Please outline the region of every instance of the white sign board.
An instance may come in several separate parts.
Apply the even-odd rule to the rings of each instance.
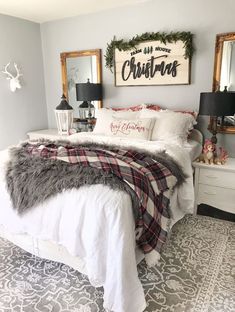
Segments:
[[[149,42],[144,42],[139,44],[136,49],[125,51],[120,51],[115,48],[115,85],[120,86],[154,85],[190,84],[189,70],[190,66],[189,58],[185,59],[184,55],[185,53],[184,42],[180,41],[173,43],[167,43],[165,44],[159,41],[153,41]]]

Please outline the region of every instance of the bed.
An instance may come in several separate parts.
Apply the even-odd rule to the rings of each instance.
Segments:
[[[92,285],[104,287],[104,308],[111,311],[120,312],[140,312],[145,309],[146,304],[142,287],[138,278],[137,265],[144,257],[142,251],[136,247],[135,226],[132,209],[132,202],[130,196],[124,191],[111,189],[109,186],[100,184],[94,185],[86,185],[76,189],[65,190],[42,203],[22,216],[19,216],[13,208],[9,194],[6,189],[5,172],[9,154],[8,150],[0,152],[0,236],[10,241],[36,256],[64,263],[87,275]],[[71,135],[68,140],[72,143],[81,142],[89,142],[139,148],[153,153],[163,149],[179,163],[183,166],[187,176],[186,181],[172,192],[170,199],[171,221],[171,226],[186,214],[193,213],[194,197],[192,169],[191,162],[201,153],[202,137],[199,131],[193,130],[183,146],[174,145],[171,141],[148,141],[148,145],[141,139],[131,139],[124,137],[105,136],[97,133],[83,133]]]

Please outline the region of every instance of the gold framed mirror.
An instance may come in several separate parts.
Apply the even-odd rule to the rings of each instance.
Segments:
[[[215,51],[214,66],[213,83],[212,90],[215,91],[224,91],[225,87],[231,92],[235,92],[235,31],[230,33],[224,33],[216,35]],[[235,120],[234,116],[227,116],[225,117],[218,118],[219,122],[217,125],[217,132],[224,133],[235,133]],[[211,129],[213,118],[210,118],[209,130]],[[221,120],[223,120],[223,124],[221,124]],[[223,105],[223,103],[220,104]]]
[[[101,72],[101,49],[94,49],[92,50],[84,50],[80,51],[64,52],[60,54],[61,65],[62,75],[62,84],[63,92],[67,99],[69,103],[74,109],[74,119],[79,118],[79,111],[78,107],[82,102],[76,101],[76,92],[75,83],[86,83],[88,80],[92,83],[102,83]],[[96,109],[102,107],[102,101],[94,101],[93,103]]]

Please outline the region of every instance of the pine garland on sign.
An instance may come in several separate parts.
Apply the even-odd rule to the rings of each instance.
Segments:
[[[130,50],[136,48],[139,43],[146,41],[159,41],[165,44],[175,42],[179,40],[184,41],[185,53],[185,58],[191,58],[193,54],[194,50],[192,41],[193,35],[191,32],[173,32],[167,33],[163,32],[149,33],[147,32],[141,35],[137,35],[128,41],[123,40],[125,39],[117,40],[116,39],[115,35],[113,39],[107,46],[105,58],[105,63],[106,67],[112,71],[114,64],[114,50],[117,48],[120,52],[121,50],[125,51]]]

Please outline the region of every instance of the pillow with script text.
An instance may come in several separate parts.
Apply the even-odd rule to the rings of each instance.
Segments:
[[[107,135],[109,135],[118,137],[137,138],[135,139],[149,140],[151,137],[152,129],[154,124],[154,120],[150,118],[136,119],[119,119],[113,118],[109,125],[108,132],[107,130]]]

